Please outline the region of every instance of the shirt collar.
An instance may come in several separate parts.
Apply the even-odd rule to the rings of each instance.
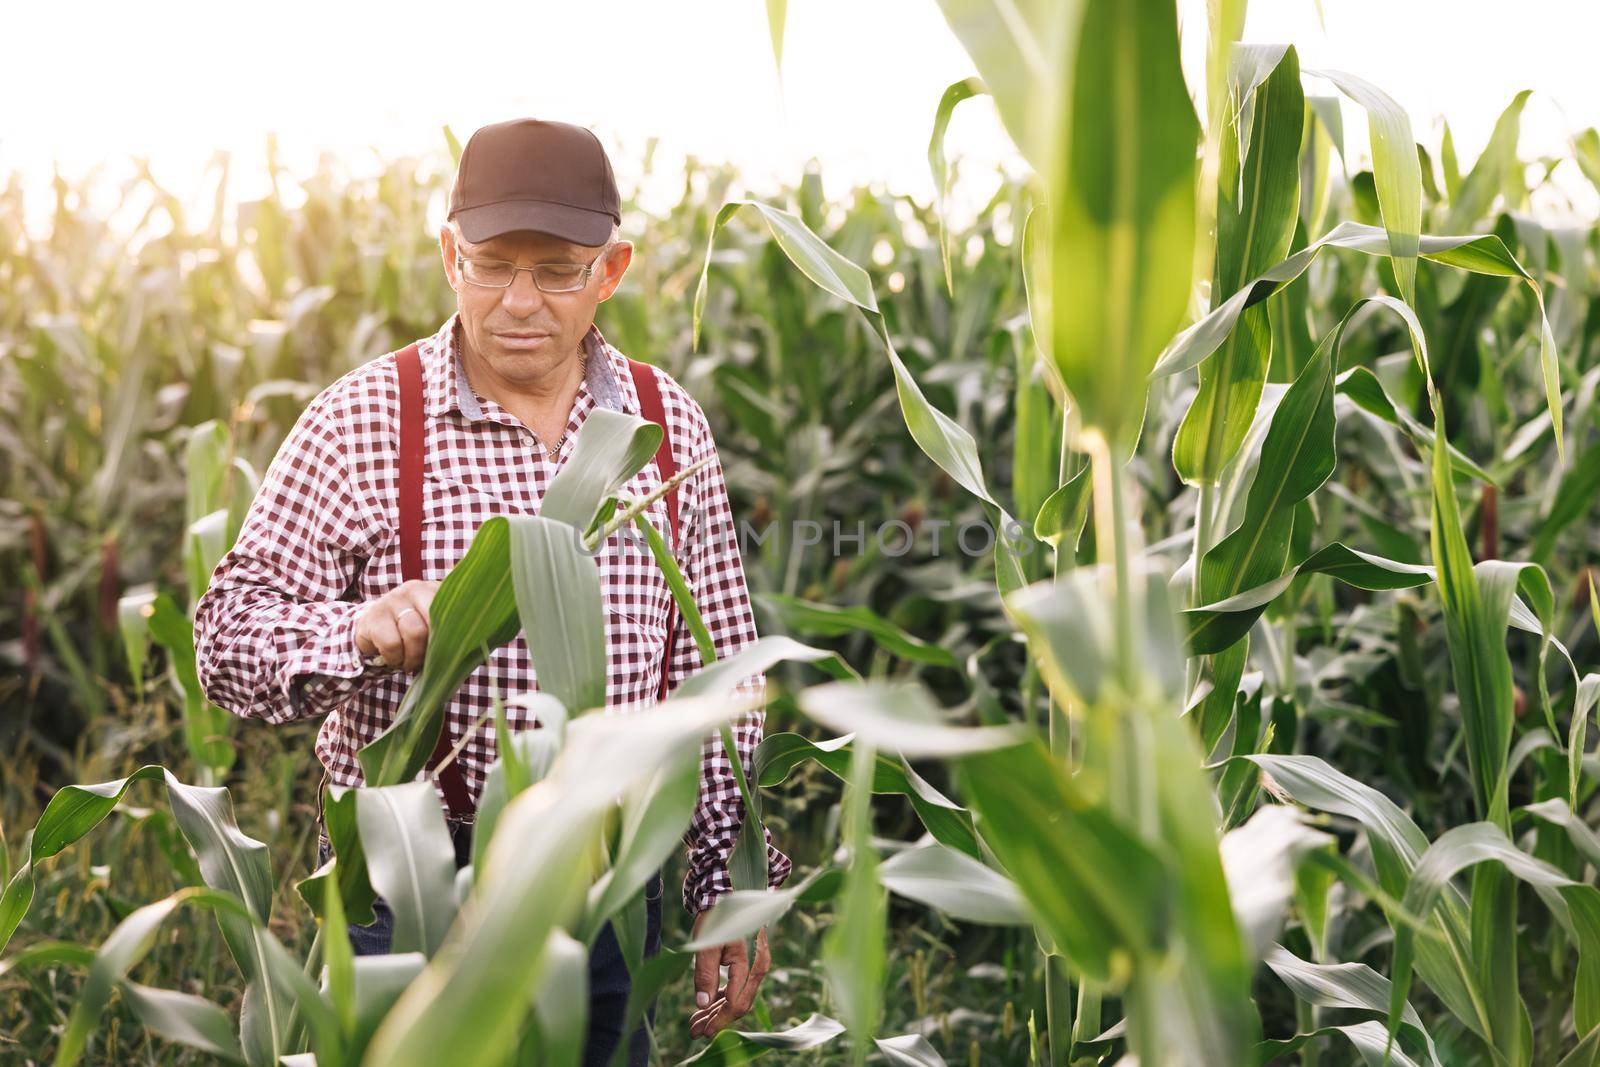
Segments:
[[[485,417],[480,403],[472,388],[461,359],[457,338],[459,315],[453,312],[436,333],[420,342],[425,379],[424,409],[427,415],[438,417],[454,409],[473,422]],[[619,383],[619,376],[627,372],[621,354],[606,342],[598,327],[592,324],[582,343],[587,354],[584,386],[597,406],[638,415],[637,402]]]

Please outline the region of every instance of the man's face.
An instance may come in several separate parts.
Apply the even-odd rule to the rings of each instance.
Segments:
[[[479,244],[457,239],[448,224],[441,229],[441,249],[449,281],[457,294],[459,316],[466,344],[494,375],[512,386],[537,382],[563,361],[573,357],[593,322],[597,304],[614,294],[631,259],[632,244],[621,240],[609,246],[587,247],[536,231],[514,231]],[[594,264],[595,270],[581,290],[551,293],[538,289],[530,271],[518,271],[511,286],[499,289],[470,283],[461,276],[456,259],[457,249],[463,258],[504,260],[524,266],[546,263]]]

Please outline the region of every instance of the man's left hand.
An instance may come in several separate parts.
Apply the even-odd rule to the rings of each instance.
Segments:
[[[761,983],[772,965],[765,927],[756,936],[755,960],[751,962],[744,939],[701,949],[696,953],[694,967],[696,1006],[690,1017],[690,1038],[709,1037],[732,1024],[747,1013],[753,1005]],[[708,910],[696,916],[692,935],[697,937]],[[719,987],[719,968],[725,964],[729,970],[727,984]]]

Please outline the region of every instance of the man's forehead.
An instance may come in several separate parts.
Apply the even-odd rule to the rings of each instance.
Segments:
[[[502,234],[488,241],[469,245],[473,251],[506,259],[537,255],[549,261],[569,260],[575,262],[588,262],[593,250],[547,233],[527,230],[519,230]]]

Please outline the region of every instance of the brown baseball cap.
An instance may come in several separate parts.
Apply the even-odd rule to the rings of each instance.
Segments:
[[[452,187],[448,218],[457,220],[462,236],[476,245],[517,229],[544,232],[587,247],[605,245],[614,224],[620,224],[620,200],[610,160],[598,138],[588,129],[563,122],[521,118],[485,126],[473,132],[463,150]]]

